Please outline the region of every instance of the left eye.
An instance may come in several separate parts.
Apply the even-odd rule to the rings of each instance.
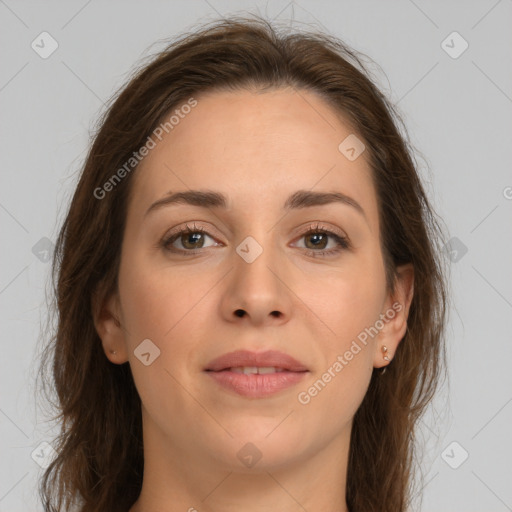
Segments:
[[[346,241],[345,239],[331,232],[323,230],[314,230],[306,233],[302,235],[300,239],[304,239],[311,242],[310,244],[306,243],[306,247],[304,248],[311,249],[323,250],[327,249],[326,245],[328,242],[330,237],[334,242],[334,248],[341,246],[345,247]]]

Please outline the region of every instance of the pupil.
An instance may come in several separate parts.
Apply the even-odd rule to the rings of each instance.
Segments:
[[[325,240],[321,240],[322,236],[325,239],[325,234],[320,233],[318,234],[309,235],[311,239],[317,239],[315,240],[317,241],[312,244],[316,247],[318,247],[318,243],[316,243],[316,242],[320,242],[320,244]],[[323,249],[323,246],[322,247]]]
[[[189,243],[191,244],[189,245],[194,245],[195,242],[196,244],[199,238],[202,237],[202,234],[198,233],[193,233],[191,234],[187,234],[185,238],[186,242],[184,245],[186,248]],[[197,240],[190,242],[190,239],[194,239],[194,238]]]

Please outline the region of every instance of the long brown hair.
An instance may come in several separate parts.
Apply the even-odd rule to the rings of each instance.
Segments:
[[[385,375],[375,369],[366,395],[353,420],[345,499],[351,512],[403,512],[409,504],[415,472],[415,429],[445,370],[444,332],[447,312],[447,283],[441,249],[443,231],[420,180],[413,149],[398,111],[378,89],[358,53],[338,39],[324,33],[280,32],[269,22],[254,15],[216,21],[177,38],[137,71],[123,90],[111,103],[100,121],[67,214],[56,243],[52,271],[56,327],[44,349],[40,373],[43,383],[50,381],[56,395],[55,407],[62,431],[53,445],[58,455],[42,476],[39,489],[46,512],[66,510],[126,512],[137,499],[142,486],[143,460],[141,405],[128,363],[114,366],[106,357],[94,326],[92,299],[95,293],[102,297],[116,289],[121,247],[127,211],[127,200],[136,166],[104,194],[97,192],[137,151],[169,112],[201,92],[222,89],[264,89],[284,87],[314,91],[349,122],[366,146],[378,197],[382,247],[389,291],[394,289],[397,265],[413,263],[415,281],[407,331]]]

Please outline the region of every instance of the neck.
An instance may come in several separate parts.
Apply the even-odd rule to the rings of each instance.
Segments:
[[[252,512],[264,510],[279,510],[283,512],[348,512],[345,499],[346,474],[350,436],[350,426],[331,442],[308,453],[301,450],[300,458],[291,457],[284,463],[274,464],[263,452],[260,460],[251,468],[244,468],[242,464],[227,464],[214,455],[205,453],[195,453],[188,447],[181,448],[172,442],[146,417],[144,421],[144,451],[145,455],[143,484],[140,496],[129,512],[195,512],[212,511],[233,512],[241,510]]]

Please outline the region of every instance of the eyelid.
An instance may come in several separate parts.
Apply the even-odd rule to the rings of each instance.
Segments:
[[[311,221],[306,228],[301,228],[300,233],[301,237],[302,236],[312,231],[325,231],[332,232],[340,237],[348,240],[348,237],[345,232],[335,226],[329,225],[320,221]]]
[[[214,236],[209,231],[216,231],[212,228],[203,226],[204,225],[196,225],[196,221],[192,221],[192,225],[190,222],[186,222],[184,225],[182,224],[168,231],[163,237],[164,240],[167,240],[171,238],[176,235],[189,232],[198,232],[203,233],[213,238]]]

